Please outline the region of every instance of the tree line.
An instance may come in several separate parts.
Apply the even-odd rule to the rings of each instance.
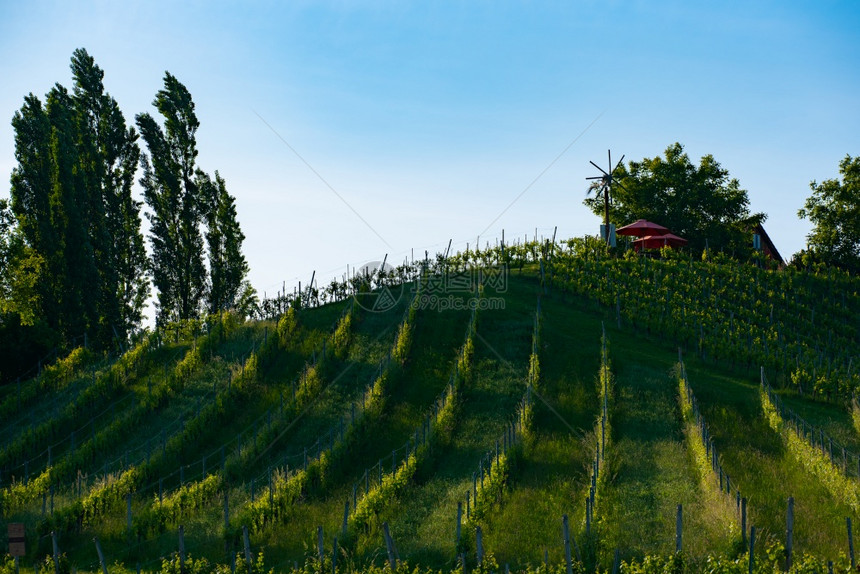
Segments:
[[[248,265],[242,251],[243,234],[238,221],[235,201],[217,170],[212,177],[197,166],[196,132],[199,127],[191,94],[178,79],[166,71],[163,86],[152,101],[158,116],[141,112],[129,126],[116,100],[105,90],[103,71],[85,49],[77,49],[71,59],[72,89],[56,83],[42,100],[30,92],[12,119],[16,163],[11,176],[10,199],[0,199],[0,375],[6,381],[34,364],[48,349],[86,345],[101,352],[122,349],[141,329],[143,313],[153,285],[157,291],[156,318],[158,326],[232,308],[251,308],[256,295],[247,281]],[[135,199],[133,188],[139,167],[149,229],[150,255],[146,250],[142,227],[143,203]]]
[[[610,220],[622,225],[643,218],[663,225],[689,241],[687,249],[700,254],[706,247],[731,255],[740,260],[748,260],[753,253],[752,235],[757,225],[765,221],[767,216],[763,213],[751,213],[748,193],[711,154],[703,156],[697,166],[692,162],[679,142],[667,147],[663,155],[619,165],[614,175],[622,184],[614,187],[609,210]],[[798,218],[811,221],[813,228],[807,236],[807,247],[792,256],[790,264],[800,268],[807,268],[813,265],[828,265],[860,274],[860,158],[847,155],[838,163],[841,178],[809,183],[812,193],[798,212]],[[583,201],[596,215],[603,216],[603,199],[595,195]],[[598,181],[590,191],[594,191],[601,185]]]

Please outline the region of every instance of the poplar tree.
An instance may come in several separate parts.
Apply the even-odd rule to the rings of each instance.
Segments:
[[[211,314],[238,307],[239,303],[244,280],[248,272],[248,265],[241,249],[245,236],[242,232],[237,217],[235,198],[228,193],[224,180],[216,170],[214,182],[206,173],[198,172],[198,182],[206,204],[207,212],[207,228],[206,237],[208,248],[210,281],[207,297],[207,309]]]
[[[200,230],[205,212],[199,188],[195,178],[196,146],[196,131],[199,126],[191,96],[186,87],[167,71],[164,77],[164,88],[158,91],[153,104],[164,119],[164,130],[149,113],[138,114],[136,121],[149,152],[142,155],[143,176],[140,181],[143,187],[145,200],[150,209],[147,215],[151,223],[150,239],[152,248],[151,270],[154,284],[158,291],[158,323],[162,325],[169,321],[196,318],[199,314],[205,292],[206,271],[203,260],[203,241]]]
[[[135,129],[128,128],[117,101],[106,93],[103,84],[104,73],[84,48],[74,51],[71,65],[74,81],[74,99],[78,117],[78,146],[81,156],[81,171],[89,191],[87,208],[94,256],[99,263],[98,319],[96,336],[105,343],[115,337],[124,342],[139,325],[149,291],[146,270],[147,259],[140,224],[140,202],[133,199],[132,188],[140,154]]]

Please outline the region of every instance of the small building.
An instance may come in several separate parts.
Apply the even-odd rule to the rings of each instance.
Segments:
[[[761,224],[759,223],[753,231],[754,234],[753,239],[755,247],[763,252],[767,256],[776,262],[781,267],[785,265],[785,263],[774,244]]]

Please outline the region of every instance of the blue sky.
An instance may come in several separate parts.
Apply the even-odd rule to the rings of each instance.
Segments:
[[[809,192],[809,181],[836,177],[839,159],[860,154],[860,14],[857,2],[623,2],[619,1],[545,2],[187,2],[178,7],[169,2],[36,2],[0,5],[0,177],[6,182],[15,163],[10,119],[29,91],[41,96],[56,82],[70,85],[69,58],[76,47],[85,47],[105,71],[105,84],[130,120],[150,107],[167,69],[192,91],[201,125],[198,132],[199,166],[208,172],[219,170],[237,201],[253,283],[262,292],[308,280],[313,270],[324,279],[387,254],[396,262],[414,252],[442,250],[451,238],[457,248],[500,236],[550,235],[556,225],[562,237],[597,232],[599,220],[582,206],[591,159],[604,164],[607,149],[631,159],[653,157],[678,140],[694,160],[710,152],[749,192],[752,208],[769,214],[766,228],[785,257],[802,248],[810,226],[795,216]]]

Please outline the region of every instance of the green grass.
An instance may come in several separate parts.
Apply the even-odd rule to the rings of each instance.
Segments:
[[[501,508],[488,518],[485,530],[488,550],[492,551],[500,562],[516,566],[543,562],[543,550],[549,547],[551,560],[561,560],[562,548],[554,543],[560,536],[562,514],[568,514],[573,532],[583,505],[579,499],[586,485],[592,453],[584,442],[584,437],[590,433],[598,408],[594,378],[598,372],[600,359],[600,321],[593,316],[579,312],[552,296],[542,300],[543,316],[540,355],[541,375],[539,396],[536,401],[534,420],[536,439],[533,445],[526,449],[523,460],[511,477],[511,490]]]
[[[793,496],[795,500],[795,548],[800,551],[809,551],[821,556],[834,558],[846,549],[845,516],[856,517],[842,501],[836,499],[803,468],[786,449],[780,436],[772,430],[763,414],[758,397],[758,379],[744,382],[724,375],[709,367],[703,367],[689,360],[687,366],[690,383],[698,399],[702,414],[708,422],[716,446],[723,460],[723,466],[730,474],[732,481],[750,501],[750,524],[756,525],[761,539],[784,540],[786,510],[788,497]]]
[[[675,551],[675,521],[677,505],[682,503],[684,510],[684,550],[694,556],[701,556],[707,552],[723,552],[731,547],[727,525],[713,520],[714,514],[708,509],[698,483],[693,458],[687,451],[677,394],[677,384],[671,373],[674,356],[657,352],[647,344],[617,332],[610,332],[612,366],[616,377],[616,399],[611,412],[614,433],[612,447],[607,455],[609,478],[603,491],[597,519],[602,563],[610,566],[615,547],[619,549],[624,560],[650,553],[666,554]]]
[[[389,522],[392,536],[397,542],[400,555],[411,562],[441,567],[453,565],[455,556],[456,511],[458,502],[465,504],[465,493],[472,488],[472,473],[478,469],[478,462],[487,451],[495,447],[495,440],[503,433],[505,425],[513,417],[518,401],[525,391],[531,329],[529,318],[534,312],[534,288],[517,284],[515,292],[504,295],[505,309],[479,311],[472,379],[466,383],[460,396],[460,404],[451,441],[437,450],[416,476],[415,483],[394,502],[380,518]],[[484,297],[498,297],[497,293],[488,290]]]

